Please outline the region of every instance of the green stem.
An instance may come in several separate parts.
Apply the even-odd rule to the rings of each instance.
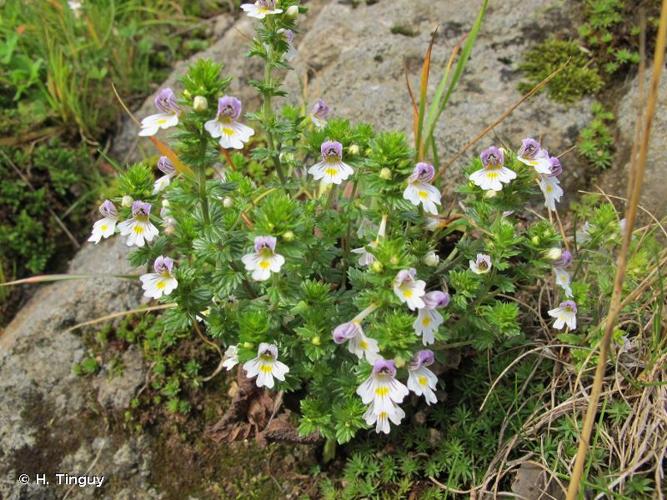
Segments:
[[[286,183],[286,179],[275,148],[275,141],[271,129],[271,123],[273,119],[272,98],[271,91],[266,91],[264,95],[263,112],[264,125],[267,138],[267,143],[271,160],[280,179],[281,183],[284,187]],[[274,52],[272,48],[268,45],[264,71],[264,83],[266,87],[270,87],[272,83],[272,73]],[[273,29],[272,23],[269,29]]]
[[[210,218],[206,187],[206,169],[205,165],[200,165],[198,171],[199,194],[204,221],[206,225],[210,225]],[[200,138],[201,150],[200,158],[204,159],[206,155],[207,138],[204,132]]]
[[[327,208],[332,208],[335,199],[338,191],[338,185],[334,184],[330,189],[326,205]]]

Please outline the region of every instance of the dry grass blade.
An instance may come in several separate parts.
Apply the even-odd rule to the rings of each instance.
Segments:
[[[132,275],[119,275],[97,274],[81,274],[77,275],[71,274],[53,274],[51,275],[39,275],[12,281],[8,282],[0,283],[0,287],[28,284],[40,284],[61,281],[102,278],[127,279],[135,280],[138,276]]]
[[[113,319],[130,315],[162,310],[168,309],[176,307],[176,303],[171,303],[169,304],[164,304],[155,306],[132,309],[132,310],[117,312],[75,325],[69,328],[65,332],[67,333],[80,328],[97,324],[108,321]]]
[[[416,140],[416,144],[418,155],[418,161],[424,160],[425,142],[422,138],[428,89],[428,85],[431,66],[431,55],[438,28],[437,25],[432,33],[430,42],[424,57],[424,61],[422,67],[420,81],[420,90],[419,103],[418,120]]]
[[[499,118],[489,125],[470,141],[460,150],[454,155],[454,157],[441,167],[437,174],[439,176],[444,174],[448,168],[464,154],[469,149],[512,114],[519,106],[532,97],[542,89],[566,67],[568,63],[565,63],[546,78],[534,87],[525,95],[506,110]]]
[[[406,85],[411,102],[412,109],[413,113],[413,134],[416,138],[417,132],[419,118],[419,114],[418,105],[410,82],[409,75],[409,70],[406,61],[404,65],[405,73]]]
[[[667,0],[663,0],[661,10],[660,21],[655,51],[653,70],[639,148],[639,157],[632,159],[630,180],[632,187],[626,210],[626,228],[624,232],[622,246],[617,259],[617,269],[611,302],[605,325],[604,335],[600,343],[600,352],[588,408],[586,413],[574,467],[567,494],[567,500],[576,500],[582,477],[590,439],[597,411],[597,407],[600,396],[612,334],[620,312],[622,290],[630,245],[644,177],[652,126],[656,111],[659,85],[664,63],[667,35]]]

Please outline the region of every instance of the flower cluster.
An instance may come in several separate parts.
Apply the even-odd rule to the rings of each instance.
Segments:
[[[89,241],[97,243],[118,231],[135,250],[130,257],[133,264],[149,267],[139,278],[146,297],[173,302],[161,327],[177,338],[191,327],[209,343],[219,345],[220,363],[214,374],[235,368],[262,389],[303,390],[301,433],[319,432],[328,439],[349,440],[360,429],[370,425],[383,434],[406,419],[408,394],[428,405],[438,404],[437,383],[445,384],[442,350],[463,344],[484,353],[521,335],[517,306],[506,295],[553,274],[564,301],[548,311],[556,329],[576,329],[575,278],[568,243],[548,220],[513,222],[514,215],[539,186],[551,211],[560,199],[561,163],[532,139],[526,139],[517,153],[495,146],[483,150],[461,192],[470,196],[459,202],[440,191],[437,154],[427,163],[428,151],[415,154],[402,134],[384,133],[332,116],[330,107],[320,98],[305,109],[288,106],[278,113],[271,98],[283,94],[270,70],[285,67],[294,54],[295,20],[299,11],[296,0],[243,3],[242,10],[259,21],[250,54],[266,61],[265,80],[252,83],[263,98],[261,108],[244,114],[242,101],[228,93],[229,82],[212,61],[198,61],[183,79],[183,93],[162,88],[154,99],[158,113],[142,120],[139,136],[153,136],[163,129],[178,128],[165,144],[153,138],[162,156],[129,169],[118,184],[122,191],[100,206],[101,219],[95,222]]]

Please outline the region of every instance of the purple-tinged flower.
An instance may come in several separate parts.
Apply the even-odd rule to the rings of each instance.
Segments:
[[[296,48],[294,44],[295,33],[290,29],[282,29],[282,28],[278,30],[278,33],[283,35],[288,47],[287,51],[285,54],[285,59],[289,62],[296,58],[297,54]]]
[[[325,184],[340,184],[354,173],[353,169],[342,161],[343,153],[343,148],[341,143],[336,141],[325,141],[321,146],[321,151],[322,161],[310,167],[307,171],[313,176],[315,180],[320,180]]]
[[[151,204],[137,200],[132,203],[132,218],[125,220],[118,225],[121,235],[128,236],[126,244],[129,246],[135,245],[139,247],[143,247],[146,241],[151,242],[158,234],[157,228],[151,223],[149,218],[151,209]]]
[[[407,388],[418,396],[423,395],[428,405],[438,402],[434,391],[437,385],[437,376],[430,370],[427,367],[433,364],[435,359],[432,351],[427,349],[418,352],[408,366],[408,377]]]
[[[165,295],[169,295],[173,290],[177,288],[178,284],[172,273],[174,262],[170,257],[158,256],[154,262],[154,273],[149,273],[143,274],[140,278],[144,292],[144,296],[157,299]]]
[[[281,381],[285,381],[285,374],[289,372],[289,368],[283,363],[278,360],[278,352],[277,347],[273,344],[261,343],[258,349],[258,353],[257,357],[243,364],[243,368],[248,378],[252,378],[257,377],[256,383],[258,387],[266,387],[270,389],[274,387],[274,377]]]
[[[561,253],[559,258],[554,262],[554,266],[556,267],[565,268],[569,267],[573,259],[572,253],[568,250],[563,250]]]
[[[534,167],[538,173],[548,175],[551,173],[551,164],[549,155],[547,151],[541,147],[540,143],[534,139],[530,138],[527,138],[522,141],[522,145],[517,154],[517,158],[524,164]]]
[[[407,388],[395,378],[397,369],[393,360],[387,360],[379,358],[374,361],[371,375],[358,388],[356,392],[361,397],[364,404],[369,404],[374,401],[379,410],[392,403],[401,403],[408,392]]]
[[[254,245],[255,252],[247,254],[242,257],[242,261],[247,271],[252,271],[252,278],[256,281],[264,281],[268,279],[272,273],[280,272],[281,267],[286,262],[282,255],[275,253],[276,238],[271,236],[260,236],[255,238]]]
[[[485,168],[496,168],[504,166],[504,153],[503,149],[495,146],[491,146],[481,152],[480,157],[482,163]]]
[[[348,350],[360,359],[366,358],[369,363],[374,362],[378,357],[379,349],[378,342],[374,339],[367,337],[364,333],[361,323],[354,320],[344,323],[336,327],[332,332],[332,336],[335,343],[340,344],[348,342]]]
[[[558,307],[548,311],[548,315],[556,319],[553,325],[554,328],[560,330],[566,325],[572,331],[576,330],[576,321],[577,307],[575,301],[570,300],[560,303],[559,307]]]
[[[410,310],[420,309],[426,307],[422,298],[425,294],[425,287],[426,283],[422,280],[416,280],[416,270],[413,268],[398,271],[394,281],[393,286],[394,292],[402,302],[406,303]]]
[[[140,136],[153,136],[161,129],[166,129],[175,126],[179,123],[179,118],[180,108],[177,104],[175,94],[171,88],[163,88],[157,94],[154,100],[155,107],[161,112],[144,118],[141,123],[141,129],[139,133]]]
[[[563,170],[561,163],[558,157],[551,157],[549,158],[550,164],[550,168],[551,170],[549,176],[553,176],[558,177],[562,174]]]
[[[311,120],[315,126],[319,129],[321,129],[325,127],[327,123],[327,120],[330,114],[330,108],[322,99],[318,99],[312,106],[310,116]]]
[[[109,200],[105,200],[100,206],[98,210],[102,217],[94,223],[92,233],[88,240],[96,244],[103,238],[108,238],[114,234],[118,218],[118,213],[114,204]]]
[[[219,143],[222,148],[227,149],[243,149],[245,143],[249,141],[251,136],[255,133],[253,129],[237,121],[241,114],[242,108],[242,104],[240,100],[231,96],[224,96],[219,99],[217,113],[215,119],[207,121],[204,126],[206,131],[214,138],[219,138]]]
[[[413,323],[413,327],[417,335],[422,337],[422,341],[424,345],[429,345],[435,343],[435,333],[444,321],[443,317],[436,309],[445,307],[449,304],[450,298],[448,293],[440,291],[432,291],[423,296],[424,307],[418,309],[417,317]]]
[[[171,180],[176,174],[176,170],[170,160],[165,156],[161,156],[157,163],[157,168],[166,175],[159,178],[155,181],[153,190],[153,194],[157,194],[166,188],[170,184]]]
[[[276,8],[276,0],[258,0],[251,4],[247,3],[240,6],[246,12],[248,16],[258,19],[264,19],[268,15],[273,15],[283,13],[282,9]]]
[[[491,270],[492,264],[490,256],[486,254],[478,253],[475,260],[469,260],[469,266],[472,272],[476,274],[483,274],[487,273]]]
[[[510,169],[504,166],[504,151],[500,148],[492,146],[481,152],[480,157],[483,165],[482,169],[476,171],[469,176],[470,181],[484,190],[497,192],[502,190],[503,183],[507,184],[517,177],[516,173]]]
[[[404,191],[403,198],[409,201],[416,206],[422,204],[424,211],[433,215],[437,215],[437,205],[441,205],[441,196],[439,190],[429,183],[434,179],[435,171],[433,165],[423,162],[416,164],[412,174],[408,177],[408,185]]]
[[[425,294],[423,298],[424,303],[426,308],[431,309],[441,308],[445,307],[449,304],[450,300],[450,296],[447,292],[437,291],[433,291]]]

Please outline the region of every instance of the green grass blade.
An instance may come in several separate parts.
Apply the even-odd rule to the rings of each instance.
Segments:
[[[432,104],[429,110],[426,132],[424,139],[424,143],[429,143],[434,133],[435,126],[446,106],[462,75],[468,61],[477,38],[488,6],[488,0],[484,0],[474,24],[468,35],[448,87],[447,83],[449,68],[446,69],[442,79],[438,86],[438,91]],[[446,94],[442,97],[445,87],[447,87]]]

